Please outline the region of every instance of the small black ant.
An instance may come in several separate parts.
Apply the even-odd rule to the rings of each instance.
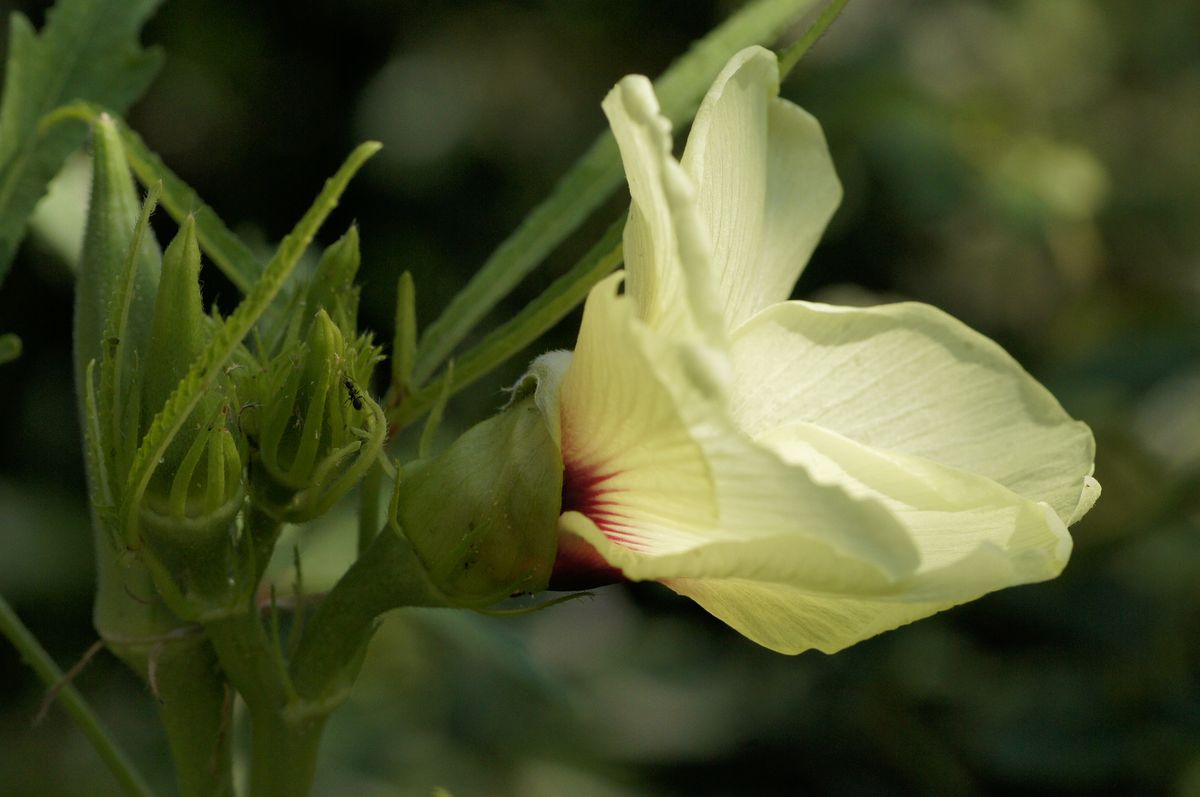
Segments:
[[[355,410],[360,411],[363,409],[363,397],[354,383],[349,377],[344,377],[343,382],[347,392],[349,400]]]

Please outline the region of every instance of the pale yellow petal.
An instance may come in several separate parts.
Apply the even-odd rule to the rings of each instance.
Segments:
[[[561,446],[568,477],[565,491],[584,482],[623,479],[620,487],[669,517],[687,507],[706,515],[716,515],[716,506],[702,452],[679,413],[674,397],[661,383],[668,376],[645,361],[634,328],[636,320],[629,298],[616,295],[622,278],[618,272],[593,288],[587,301],[577,345],[562,383],[560,396]],[[719,400],[726,385],[705,380],[692,381],[678,374],[679,388],[686,391],[687,400],[698,408]],[[655,506],[660,480],[669,480],[672,491]],[[719,355],[696,350],[696,361],[708,356],[719,360]],[[674,370],[675,363],[665,361],[657,365]],[[672,351],[671,361],[682,356]]]
[[[1092,507],[1098,499],[1101,493],[1101,486],[1098,481],[1089,475],[1084,478],[1084,485],[1078,503],[1066,523],[1071,526],[1084,516]]]
[[[697,209],[694,186],[672,154],[671,123],[661,114],[651,83],[641,75],[622,78],[602,103],[619,146],[631,195],[630,215],[624,233],[624,254],[628,276],[626,289],[636,304],[639,318],[665,334],[709,337],[715,344],[725,337],[711,269],[711,248]]]
[[[838,480],[854,496],[879,501],[904,523],[919,551],[920,562],[912,576],[878,593],[814,589],[798,580],[770,580],[753,573],[737,573],[727,578],[682,576],[663,581],[673,589],[690,598],[752,640],[782,653],[798,653],[811,648],[833,653],[859,641],[1005,587],[1052,578],[1062,571],[1072,545],[1061,519],[1046,505],[1029,502],[988,480],[916,458],[874,451],[815,426],[800,424],[775,433],[773,443],[789,461],[804,463],[816,477]]]
[[[754,642],[780,653],[797,654],[811,649],[834,653],[870,637],[926,617],[955,605],[948,602],[916,603],[890,602],[876,599],[821,595],[785,584],[760,582],[743,579],[674,579],[664,583],[678,593],[694,600],[709,612]]]
[[[590,545],[604,562],[616,569],[628,580],[670,582],[680,578],[719,582],[733,578],[768,584],[794,584],[815,594],[850,596],[886,594],[901,577],[894,566],[907,555],[899,552],[887,556],[893,561],[865,558],[839,550],[829,542],[804,533],[799,528],[782,528],[775,522],[776,536],[766,536],[761,528],[730,526],[707,532],[700,526],[701,517],[671,517],[671,527],[663,528],[647,515],[630,516],[623,524],[601,517],[602,528],[587,515],[573,511],[562,514],[559,523],[560,534],[572,534]],[[687,531],[679,523],[692,523]]]
[[[1031,377],[1000,346],[931,306],[908,303],[869,308],[843,308],[803,302],[788,302],[765,309],[737,330],[733,339],[734,392],[730,409],[740,426],[754,436],[796,421],[810,422],[874,448],[917,456],[992,479],[1025,498],[1049,504],[1063,521],[1076,521],[1097,492],[1091,479],[1095,445],[1089,427],[1070,418],[1051,394]]]
[[[882,504],[903,524],[921,557],[916,570],[896,593],[906,600],[956,600],[962,593],[974,595],[1015,584],[1041,581],[1057,576],[1065,566],[1073,544],[1064,522],[1048,505],[1031,501],[986,478],[918,457],[873,449],[813,424],[797,423],[777,428],[762,438],[789,463],[802,466],[821,481],[839,484],[853,496]]]
[[[898,520],[876,501],[856,499],[836,484],[827,484],[742,435],[728,421],[722,391],[711,389],[696,362],[721,355],[668,341],[653,333],[635,317],[628,298],[617,295],[613,277],[590,294],[578,343],[561,391],[562,449],[565,467],[563,529],[584,538],[631,579],[653,579],[684,575],[752,575],[756,577],[786,579],[829,590],[880,590],[910,575],[917,561],[914,548]]]
[[[766,305],[787,299],[843,195],[819,122],[792,103],[778,98],[779,78],[775,54],[760,47],[750,47],[735,55],[717,78],[698,111],[682,161],[697,190],[699,210],[710,237],[719,296],[728,327],[733,328]]]

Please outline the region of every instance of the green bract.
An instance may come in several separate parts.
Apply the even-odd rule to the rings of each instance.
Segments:
[[[512,594],[544,590],[550,575],[556,544],[556,524],[561,500],[562,466],[557,445],[532,396],[520,397],[498,415],[471,428],[440,455],[413,464],[405,470],[396,501],[398,522],[426,569],[430,581],[452,601],[467,606],[485,606]]]
[[[577,347],[568,365],[557,352],[537,361],[543,405],[557,430],[566,470],[557,575],[576,585],[588,574],[664,581],[752,639],[781,653],[816,648],[829,652],[999,588],[1052,578],[1064,568],[1073,543],[1066,527],[1084,515],[1098,495],[1092,434],[994,343],[932,307],[911,303],[856,310],[785,300],[842,195],[819,124],[804,111],[779,98],[775,55],[758,47],[735,55],[704,98],[681,161],[672,156],[670,128],[645,77],[627,77],[603,103],[621,150],[633,200],[624,240],[627,272],[599,283],[588,298]]]

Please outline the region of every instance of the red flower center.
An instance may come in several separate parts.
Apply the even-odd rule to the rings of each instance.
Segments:
[[[629,544],[630,536],[624,527],[620,504],[612,498],[614,491],[605,487],[620,472],[605,472],[586,466],[579,466],[565,457],[561,512],[575,511],[587,516],[608,538],[621,544]],[[559,544],[549,586],[556,590],[572,590],[587,589],[625,581],[622,571],[605,561],[592,545],[574,534],[560,533]]]

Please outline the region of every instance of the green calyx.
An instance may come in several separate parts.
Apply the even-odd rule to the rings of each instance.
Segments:
[[[425,566],[430,581],[455,603],[480,608],[517,593],[535,592],[544,589],[550,576],[557,546],[557,522],[561,500],[562,465],[560,453],[532,396],[518,399],[499,414],[471,428],[443,453],[406,468],[395,498],[395,520]]]
[[[287,347],[262,370],[243,381],[248,401],[241,406],[242,429],[251,448],[250,489],[256,503],[275,518],[290,522],[302,522],[322,514],[355,484],[381,451],[387,426],[382,411],[364,387],[380,354],[367,335],[348,341],[324,306],[313,317],[303,341]]]

